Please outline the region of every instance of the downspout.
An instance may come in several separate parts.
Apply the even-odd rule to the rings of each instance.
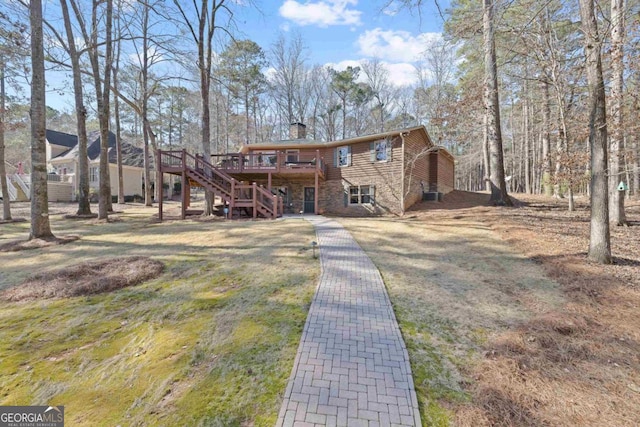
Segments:
[[[401,132],[400,135],[402,141],[401,160],[401,193],[400,197],[401,209],[401,215],[404,215],[405,211],[405,133]],[[406,131],[406,135],[410,134]]]

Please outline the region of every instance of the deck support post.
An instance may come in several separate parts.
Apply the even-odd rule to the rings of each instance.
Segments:
[[[235,179],[233,179],[231,183],[231,188],[229,204],[229,218],[232,219],[233,217],[234,206],[235,196]]]
[[[252,186],[252,194],[253,218],[257,218],[257,183],[253,181]]]
[[[278,198],[277,194],[272,196],[273,200],[273,219],[276,219],[278,216],[279,203],[278,202]]]
[[[272,174],[270,171],[268,174],[267,188],[270,192],[272,188]]]
[[[158,218],[161,223],[163,219],[163,182],[162,159],[162,154],[160,149],[158,149],[156,159],[158,160],[157,171],[156,187],[158,190]]]
[[[317,216],[319,213],[319,174],[317,169],[315,172],[315,180],[314,201],[314,212]]]
[[[181,165],[182,163],[182,172],[181,179],[182,177],[181,188],[181,197],[182,201],[181,206],[181,218],[183,221],[186,217],[187,199],[187,191],[188,185],[186,171],[186,151],[184,148],[182,151]]]

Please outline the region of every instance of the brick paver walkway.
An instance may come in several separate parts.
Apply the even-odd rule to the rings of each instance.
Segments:
[[[276,426],[420,426],[417,400],[413,384],[407,351],[381,277],[376,267],[348,232],[337,222],[320,216],[304,217],[315,225],[320,249],[321,271],[320,281],[310,309]]]

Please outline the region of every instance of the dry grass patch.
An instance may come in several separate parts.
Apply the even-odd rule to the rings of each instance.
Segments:
[[[640,422],[640,247],[637,235],[640,216],[640,202],[627,203],[627,211],[630,227],[612,227],[612,242],[615,264],[607,266],[592,264],[586,260],[589,228],[589,213],[584,199],[578,201],[578,211],[566,212],[566,201],[518,195],[522,207],[514,209],[486,207],[486,194],[473,195],[466,201],[464,192],[456,192],[448,203],[426,203],[403,219],[343,220],[381,270],[409,350],[424,425],[493,426],[638,426]]]
[[[62,245],[73,242],[79,239],[81,236],[73,235],[68,235],[68,236],[45,238],[39,238],[22,241],[12,241],[0,245],[0,252],[14,252],[26,250],[40,249],[58,245]]]
[[[0,293],[0,298],[9,301],[26,301],[40,299],[60,298],[91,295],[115,290],[136,285],[159,276],[165,267],[161,262],[145,257],[137,256],[115,258],[99,261],[87,262],[65,268],[34,274],[22,283]]]

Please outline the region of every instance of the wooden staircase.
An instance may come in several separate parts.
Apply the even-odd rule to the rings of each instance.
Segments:
[[[184,183],[195,184],[211,192],[222,200],[229,213],[229,217],[239,216],[241,211],[247,212],[254,218],[261,217],[274,219],[283,215],[283,199],[256,183],[250,184],[245,184],[238,181],[223,171],[214,166],[199,155],[191,155],[184,150],[176,151],[168,151],[158,150],[159,167],[158,171],[161,182],[162,173],[170,173],[182,176],[183,188],[183,218],[188,201],[185,197]],[[160,218],[161,220],[162,205],[160,200]]]

